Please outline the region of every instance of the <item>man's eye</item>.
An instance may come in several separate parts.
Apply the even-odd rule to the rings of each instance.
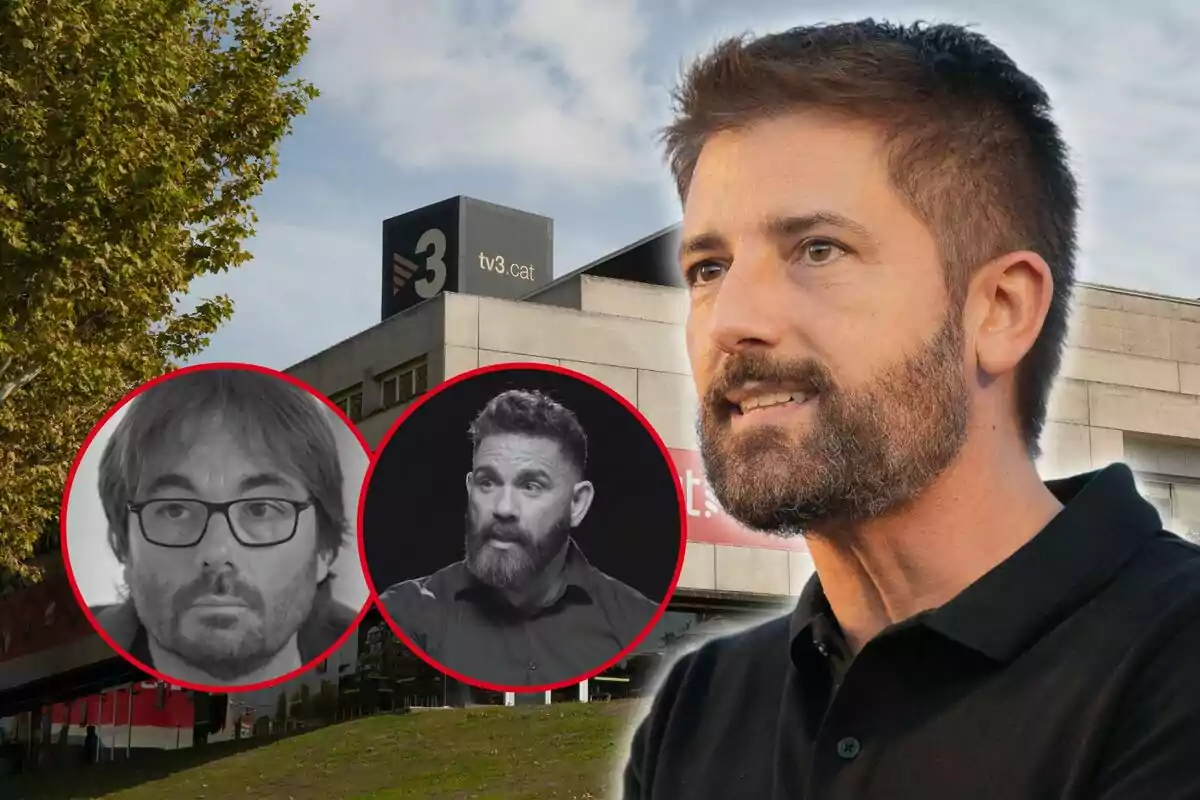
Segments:
[[[284,514],[283,504],[277,502],[261,501],[246,503],[246,511],[251,517],[260,518],[267,518]]]
[[[801,243],[799,249],[800,258],[807,263],[814,266],[821,266],[831,263],[846,254],[846,250],[839,245],[831,241],[822,239],[810,239]]]
[[[156,515],[172,519],[180,519],[188,515],[191,510],[188,506],[178,503],[164,503],[158,505],[155,509]]]
[[[721,277],[726,266],[716,261],[704,261],[691,266],[687,271],[687,283],[690,285],[702,285],[713,281]]]

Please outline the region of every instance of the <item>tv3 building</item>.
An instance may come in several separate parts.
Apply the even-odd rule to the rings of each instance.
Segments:
[[[556,363],[594,377],[627,398],[653,424],[671,452],[687,503],[690,539],[677,594],[658,628],[639,647],[648,654],[661,653],[670,645],[692,641],[788,603],[812,572],[802,541],[782,541],[744,531],[721,513],[705,484],[694,432],[695,398],[685,353],[683,327],[689,302],[674,261],[679,238],[673,226],[558,276],[553,261],[553,221],[545,217],[460,196],[384,220],[380,267],[381,319],[364,322],[363,331],[294,365],[288,371],[334,398],[374,446],[408,404],[442,380],[484,365],[515,361]],[[1053,395],[1040,466],[1047,478],[1097,467],[1118,459],[1130,464],[1170,529],[1194,537],[1200,536],[1200,302],[1084,284],[1077,289],[1066,361]],[[0,725],[12,729],[18,712],[142,680],[101,641],[78,611],[65,579],[54,570],[57,553],[41,558],[50,571],[43,584],[0,593]],[[174,743],[177,719],[157,736]],[[134,729],[143,723],[135,709]],[[103,709],[125,704],[108,700]]]
[[[688,504],[689,538],[680,584],[670,611],[641,647],[651,650],[704,635],[745,617],[778,608],[799,592],[813,569],[802,541],[771,538],[743,530],[719,510],[704,480],[695,434],[695,398],[683,341],[688,299],[676,263],[677,227],[669,227],[556,278],[552,264],[553,224],[547,218],[459,196],[383,222],[381,321],[292,367],[290,372],[329,394],[350,415],[373,447],[410,402],[443,380],[480,366],[517,361],[559,364],[598,379],[628,399],[653,424],[669,448]],[[1040,468],[1047,478],[1087,470],[1119,459],[1131,464],[1169,527],[1188,536],[1200,537],[1200,302],[1090,285],[1078,287],[1065,365],[1052,397]]]

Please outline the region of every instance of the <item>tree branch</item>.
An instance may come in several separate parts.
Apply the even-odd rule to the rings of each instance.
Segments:
[[[11,395],[37,377],[43,371],[43,367],[38,367],[20,376],[13,380],[0,382],[0,403],[4,402]],[[11,362],[11,358],[4,363],[4,368],[0,370],[0,375],[6,372]]]

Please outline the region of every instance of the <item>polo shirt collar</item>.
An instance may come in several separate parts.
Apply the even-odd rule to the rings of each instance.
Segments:
[[[1131,470],[1123,463],[1046,484],[1065,508],[1031,541],[948,603],[925,614],[924,625],[999,662],[1009,662],[1097,593],[1132,557],[1143,543],[1163,528],[1156,509],[1140,495]]]
[[[821,640],[820,631],[813,629],[814,621],[820,618],[832,618],[832,612],[823,591],[818,574],[814,573],[805,584],[798,598],[797,605],[790,618],[790,635],[793,641],[799,639],[802,634],[811,631],[811,637],[814,642]]]
[[[1134,554],[1141,544],[1163,528],[1156,509],[1140,495],[1131,470],[1121,463],[1045,484],[1065,507],[1038,534],[1009,557],[942,606],[920,613],[899,626],[921,625],[999,662],[1009,662],[1096,593]],[[802,592],[790,622],[794,647],[805,632],[815,642],[826,637],[822,627],[836,624],[817,575],[812,576]]]

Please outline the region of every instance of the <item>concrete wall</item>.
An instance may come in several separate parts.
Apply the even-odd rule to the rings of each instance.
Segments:
[[[1055,396],[1052,423],[1047,426],[1043,464],[1046,474],[1068,472],[1082,465],[1099,466],[1117,460],[1128,460],[1135,469],[1145,469],[1148,463],[1164,458],[1168,468],[1154,471],[1181,476],[1200,477],[1200,471],[1177,468],[1200,451],[1200,342],[1200,304],[1083,286],[1078,292],[1063,367]]]
[[[431,384],[480,366],[509,361],[532,361],[559,364],[599,379],[626,397],[646,416],[669,447],[695,449],[695,401],[683,340],[688,297],[684,291],[579,275],[529,303],[447,294],[429,301],[400,318],[392,319],[300,364],[291,371],[330,393],[427,351]],[[1138,469],[1200,479],[1200,304],[1084,286],[1078,292],[1063,371],[1052,398],[1039,467],[1048,478],[1128,459]],[[688,548],[681,589],[778,594],[797,594],[812,569],[804,553],[693,543]],[[363,434],[374,444],[400,412],[396,408],[362,421]]]
[[[330,395],[344,391],[354,386],[372,382],[375,376],[422,355],[438,351],[443,345],[448,327],[446,296],[439,296],[415,306],[403,314],[392,317],[289,368],[287,372]],[[369,418],[378,408],[380,393],[376,391],[364,391],[364,414]]]

